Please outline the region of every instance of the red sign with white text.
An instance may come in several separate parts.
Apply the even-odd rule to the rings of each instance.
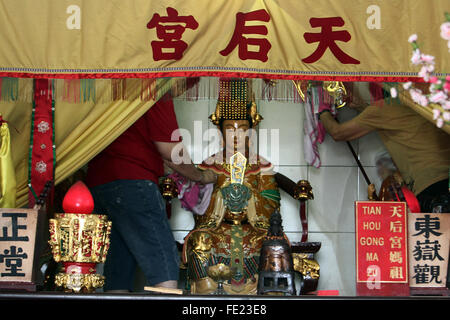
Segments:
[[[406,203],[399,202],[359,201],[355,203],[356,217],[356,260],[357,283],[366,283],[374,286],[378,283],[406,283],[408,282],[407,219],[407,214]]]

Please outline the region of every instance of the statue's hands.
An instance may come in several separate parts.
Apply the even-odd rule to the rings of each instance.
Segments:
[[[376,190],[374,184],[370,184],[368,187],[368,199],[372,201],[375,200],[376,200]]]
[[[204,184],[215,183],[217,180],[217,174],[210,170],[204,170],[206,171],[202,171],[202,176],[199,182],[202,184]]]

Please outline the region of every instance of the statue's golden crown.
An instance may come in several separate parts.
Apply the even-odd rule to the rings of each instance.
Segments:
[[[251,95],[251,80],[246,79],[222,78],[219,81],[219,96],[215,112],[208,118],[216,125],[220,125],[220,120],[251,120],[252,126],[256,126],[263,119],[261,115],[258,114],[256,105],[254,95]]]

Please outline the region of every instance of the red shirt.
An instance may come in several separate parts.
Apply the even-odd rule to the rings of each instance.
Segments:
[[[156,147],[154,141],[163,142],[177,142],[182,139],[171,140],[172,132],[178,128],[173,102],[171,98],[163,97],[153,106],[139,119],[121,135],[92,160],[89,162],[86,182],[89,187],[92,187],[121,179],[138,180],[150,180],[158,184],[158,178],[164,175],[163,161],[161,156]]]

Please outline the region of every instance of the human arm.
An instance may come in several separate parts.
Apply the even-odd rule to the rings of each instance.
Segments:
[[[340,123],[335,120],[330,112],[322,112],[319,116],[319,118],[326,130],[332,137],[336,141],[350,141],[361,137],[369,133],[375,129],[359,124],[356,120],[352,119],[343,123]]]
[[[213,172],[208,170],[204,171],[200,170],[195,167],[181,142],[161,142],[155,141],[156,147],[160,154],[163,159],[164,163],[170,168],[174,170],[185,177],[193,181],[202,183],[203,184],[214,183],[217,178]],[[175,164],[172,160],[172,154],[176,151],[175,148],[180,148],[180,152],[178,155],[184,160],[179,164]]]

